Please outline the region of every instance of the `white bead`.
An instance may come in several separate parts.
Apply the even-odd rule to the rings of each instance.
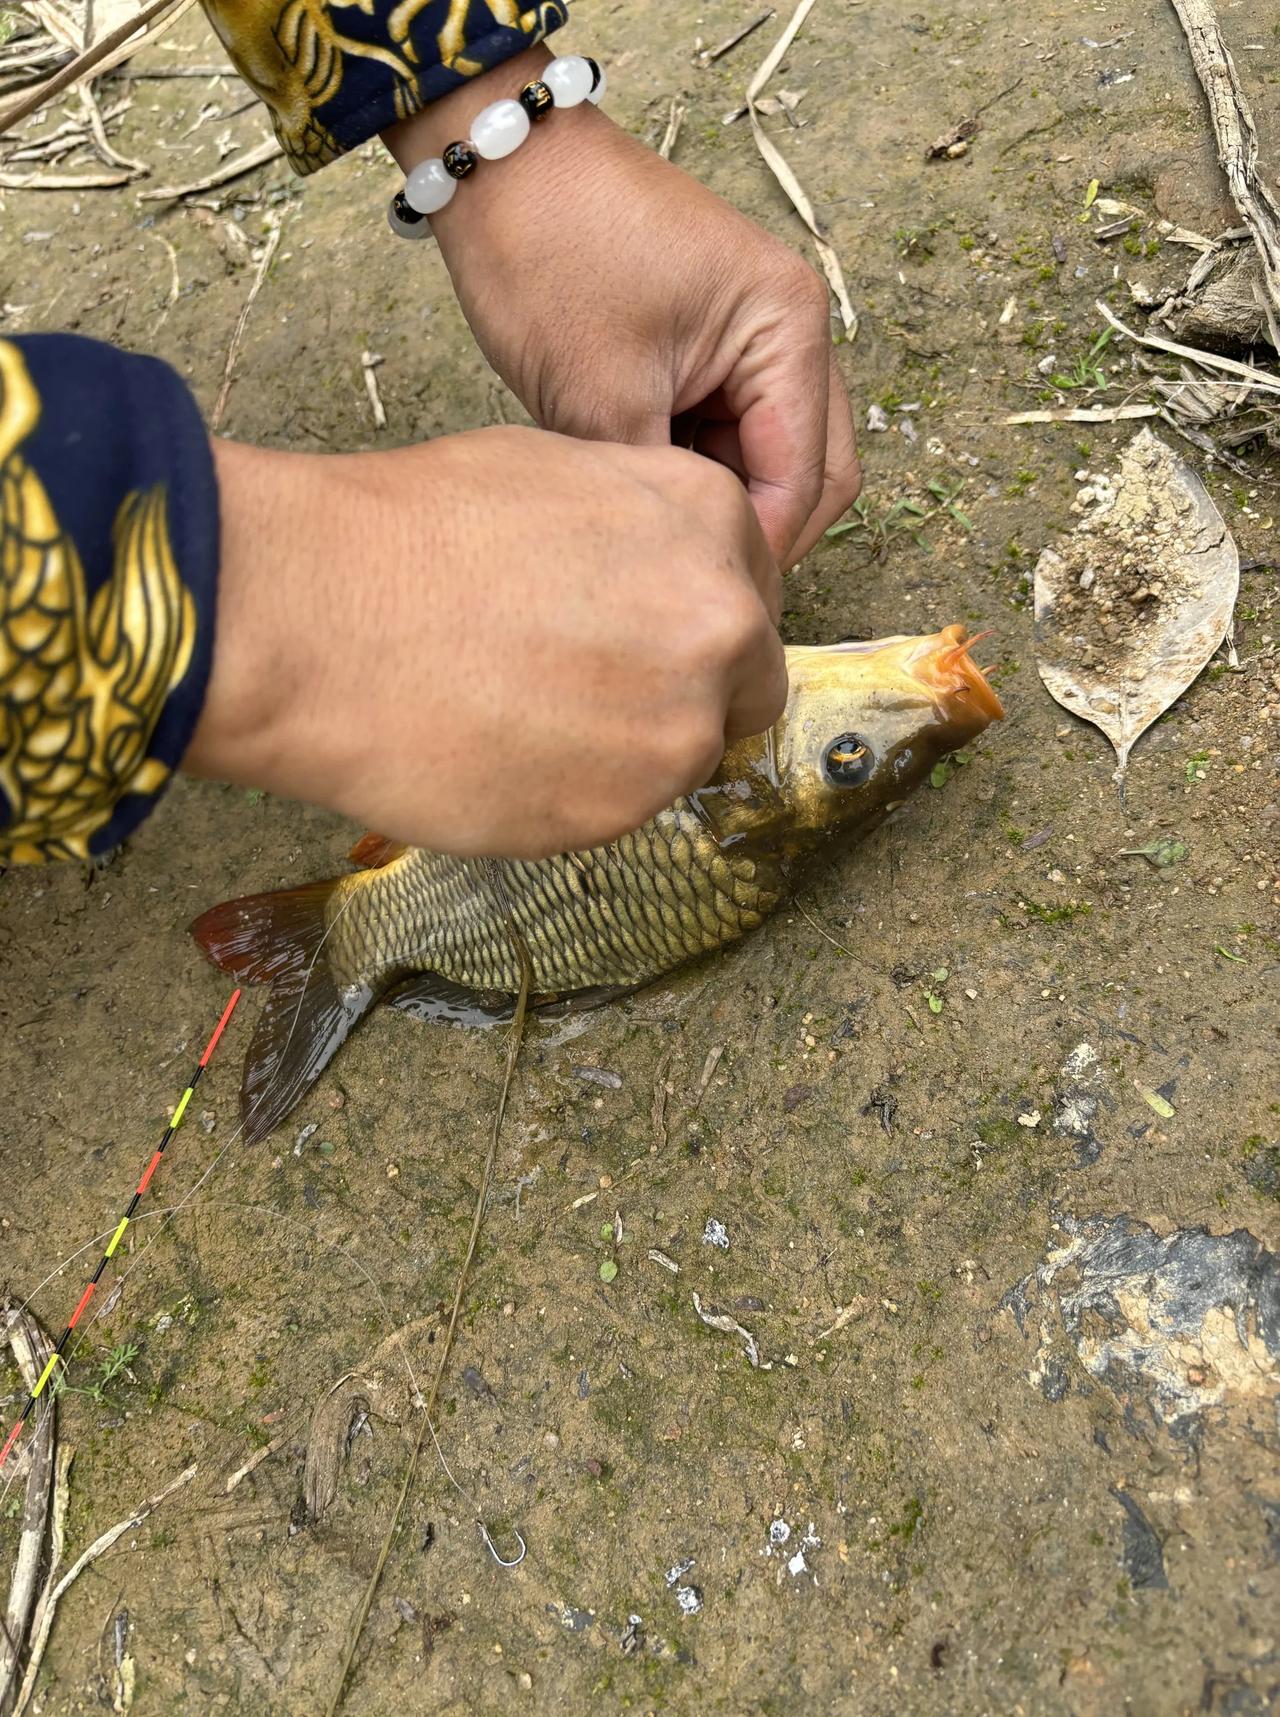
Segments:
[[[471,140],[480,156],[488,160],[498,160],[510,155],[528,136],[531,126],[530,118],[520,103],[515,100],[501,100],[483,109],[476,117],[471,126]]]
[[[441,159],[429,159],[414,167],[407,176],[404,195],[411,208],[424,215],[433,215],[446,207],[455,194],[457,182],[447,171]]]
[[[598,85],[589,95],[587,99],[594,105],[598,105],[605,96],[607,89],[607,75],[603,66],[601,66]]]
[[[411,223],[403,221],[396,212],[394,197],[388,203],[388,223],[393,233],[402,238],[412,240],[417,240],[432,237],[430,223],[425,218]]]
[[[542,80],[551,89],[557,107],[571,107],[579,105],[591,96],[593,77],[590,65],[584,56],[573,55],[559,57],[553,60],[542,73]]]

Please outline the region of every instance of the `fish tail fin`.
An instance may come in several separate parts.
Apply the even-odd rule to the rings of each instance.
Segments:
[[[331,897],[347,878],[225,902],[202,914],[190,927],[194,937],[215,965],[245,981],[273,985],[256,1027],[246,1060],[241,1093],[241,1119],[247,1143],[260,1142],[280,1123],[320,1075],[357,1022],[378,998],[374,987],[358,980],[340,985],[322,952]]]

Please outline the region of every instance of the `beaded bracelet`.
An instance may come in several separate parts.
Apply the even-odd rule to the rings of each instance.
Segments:
[[[473,172],[480,160],[499,160],[513,153],[527,138],[534,123],[541,122],[555,108],[572,108],[586,101],[597,105],[606,93],[607,83],[604,71],[593,58],[577,55],[554,58],[540,78],[527,84],[517,99],[503,99],[484,108],[474,119],[469,141],[451,143],[439,158],[431,158],[415,166],[407,176],[404,189],[393,196],[387,215],[392,231],[402,238],[415,239],[426,237],[431,232],[428,217],[443,210],[453,198],[458,182]]]

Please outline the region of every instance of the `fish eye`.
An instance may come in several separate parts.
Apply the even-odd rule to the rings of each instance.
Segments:
[[[857,734],[846,734],[837,739],[828,747],[824,759],[824,770],[829,781],[837,787],[853,787],[861,784],[868,779],[875,765],[875,757],[869,745]]]

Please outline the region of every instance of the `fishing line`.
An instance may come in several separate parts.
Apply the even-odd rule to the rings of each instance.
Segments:
[[[405,1470],[397,1502],[375,1566],[350,1632],[337,1684],[326,1717],[335,1717],[340,1709],[358,1646],[390,1552],[416,1471],[428,1428],[438,1449],[431,1417],[445,1372],[485,1212],[489,1186],[516,1066],[522,1044],[532,976],[530,957],[508,914],[508,926],[520,966],[521,982],[509,1038],[506,1064],[476,1201],[468,1243],[458,1275],[450,1317],[431,1389],[424,1403],[417,1437]],[[475,1521],[490,1552],[503,1568],[518,1566],[525,1556],[526,1545],[519,1533],[520,1553],[513,1562],[505,1562],[499,1555],[482,1520]],[[465,1495],[454,1480],[455,1488]]]

